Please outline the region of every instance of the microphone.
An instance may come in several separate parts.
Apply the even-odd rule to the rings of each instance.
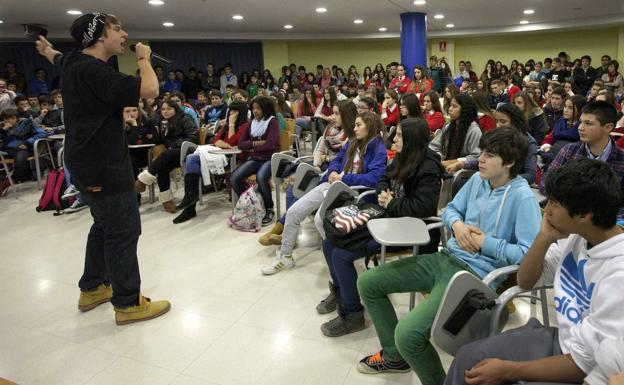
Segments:
[[[152,52],[151,55],[151,59],[159,62],[165,64],[171,64],[172,62],[172,60]],[[132,44],[131,46],[130,44],[130,50],[133,52],[135,52],[136,46],[136,44]]]

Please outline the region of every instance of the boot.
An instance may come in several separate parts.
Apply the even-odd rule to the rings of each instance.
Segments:
[[[179,205],[176,206],[177,209],[184,209],[192,205],[194,206],[199,199],[199,191],[198,187],[199,181],[199,175],[192,173],[184,175],[184,191],[185,193],[183,198]]]
[[[259,243],[263,245],[264,246],[268,246],[272,244],[270,240],[272,234],[273,235],[281,235],[284,227],[283,224],[278,221],[272,226],[270,230],[259,238]],[[280,242],[281,244],[281,239]]]
[[[165,300],[152,302],[149,298],[140,295],[139,305],[133,306],[126,308],[114,308],[115,312],[115,317],[117,325],[123,325],[155,318],[169,311],[171,306],[170,302]]]
[[[147,187],[148,186],[152,185],[155,181],[156,180],[156,176],[149,173],[147,169],[146,169],[139,174],[135,183],[135,188],[137,192],[137,193],[141,193],[145,191]]]
[[[339,297],[337,293],[336,288],[331,281],[329,283],[329,288],[330,292],[329,295],[316,306],[316,309],[319,314],[327,314],[336,310],[338,302]]]
[[[324,335],[330,337],[336,337],[356,332],[365,329],[364,309],[357,312],[344,315],[340,314],[335,318],[325,323],[321,326],[321,330]]]
[[[164,210],[170,213],[175,213],[176,211],[176,206],[174,202],[173,201],[173,195],[170,189],[159,193],[159,201],[162,203]]]
[[[176,224],[182,223],[187,221],[195,217],[196,216],[196,212],[195,203],[193,203],[193,204],[183,209],[182,213],[175,218],[174,217],[173,223]]]
[[[111,285],[101,284],[94,290],[86,292],[87,291],[81,291],[79,299],[78,307],[80,311],[85,312],[90,310],[96,307],[101,304],[105,303],[111,300],[112,296],[112,290]]]

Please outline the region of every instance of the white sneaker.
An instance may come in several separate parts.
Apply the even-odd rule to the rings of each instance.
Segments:
[[[80,193],[76,188],[74,185],[69,185],[71,186],[67,187],[62,196],[61,199],[64,200],[68,199],[70,197],[80,194]]]
[[[280,250],[277,250],[278,256],[268,265],[264,266],[261,270],[264,275],[272,275],[277,273],[280,271],[294,267],[295,264],[292,256],[283,256],[279,255]]]
[[[87,208],[88,207],[85,203],[80,200],[75,200],[71,206],[65,209],[64,210],[64,214],[68,214],[80,211]]]

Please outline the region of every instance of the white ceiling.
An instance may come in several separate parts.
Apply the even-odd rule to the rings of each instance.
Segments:
[[[620,0],[486,0],[429,0],[425,6],[415,6],[412,0],[236,0],[165,0],[165,5],[158,7],[148,5],[148,0],[0,0],[0,38],[17,38],[23,35],[21,23],[40,24],[46,27],[54,38],[69,37],[68,29],[75,16],[66,14],[67,9],[76,9],[86,12],[98,11],[116,14],[131,38],[220,40],[225,39],[302,39],[396,37],[400,32],[400,14],[404,12],[424,12],[428,14],[428,36],[469,35],[596,26],[620,25],[624,24],[624,2]],[[329,11],[324,14],[315,13],[315,7],[325,6]],[[242,14],[246,19],[237,22],[232,19],[233,14]],[[161,25],[166,21],[174,22],[176,27],[166,28]],[[524,15],[523,10],[529,8],[536,10],[534,15]],[[441,20],[433,19],[435,12],[446,16]],[[289,23],[295,27],[288,31],[282,27]],[[353,24],[355,18],[364,20],[363,24]],[[529,25],[519,25],[520,20],[529,20]],[[378,32],[380,26],[387,27],[387,32]],[[445,28],[448,23],[456,25],[453,29]]]

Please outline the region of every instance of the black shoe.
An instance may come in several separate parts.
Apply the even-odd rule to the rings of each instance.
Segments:
[[[199,191],[198,187],[199,181],[199,175],[191,173],[184,176],[184,191],[185,193],[183,198],[179,205],[176,206],[176,209],[184,209],[192,205],[194,206],[199,199]]]
[[[271,224],[273,222],[275,215],[273,209],[267,209],[264,217],[262,220],[262,226],[266,226]]]
[[[365,357],[358,363],[357,368],[360,373],[367,374],[378,374],[386,372],[395,372],[402,373],[412,371],[406,361],[402,359],[396,362],[392,362],[388,361],[383,358],[383,350],[372,355]]]
[[[176,224],[182,223],[187,221],[195,217],[196,215],[195,204],[189,206],[184,209],[180,215],[173,219],[173,223]]]
[[[335,318],[325,323],[321,326],[321,330],[325,336],[332,337],[336,337],[356,332],[365,329],[364,309],[357,312],[344,315],[339,315]]]
[[[316,309],[319,314],[327,314],[332,312],[337,309],[338,299],[338,295],[335,286],[329,281],[329,287],[330,291],[329,295],[316,306]]]

